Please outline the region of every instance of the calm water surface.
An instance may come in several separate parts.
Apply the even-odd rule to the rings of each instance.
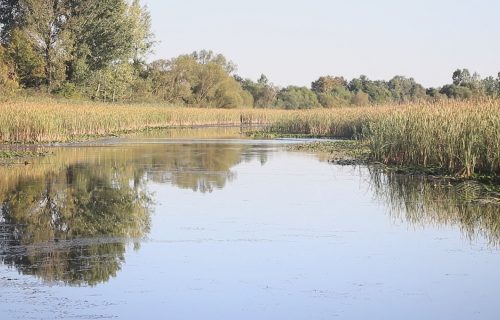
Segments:
[[[500,288],[500,211],[497,205],[466,201],[477,192],[477,186],[453,186],[421,178],[387,175],[365,167],[339,166],[327,163],[321,155],[285,151],[286,141],[256,141],[230,138],[232,133],[209,130],[179,133],[166,132],[102,142],[82,147],[55,148],[55,156],[35,160],[34,164],[0,167],[0,319],[335,319],[498,319]]]

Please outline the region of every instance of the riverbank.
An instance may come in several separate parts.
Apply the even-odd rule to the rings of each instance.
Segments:
[[[150,129],[184,127],[213,126],[258,126],[271,124],[287,114],[285,110],[239,109],[211,109],[125,105],[111,105],[91,103],[86,104],[64,103],[56,102],[49,104],[13,101],[0,104],[0,142],[12,144],[32,144],[62,142],[71,142]]]
[[[164,128],[210,126],[241,126],[247,128],[261,128],[250,136],[255,138],[298,137],[330,137],[362,140],[368,145],[371,160],[396,167],[417,168],[424,170],[438,170],[443,174],[463,178],[476,179],[484,177],[498,180],[500,173],[500,100],[466,101],[462,102],[446,100],[438,103],[423,102],[397,106],[384,106],[356,108],[297,110],[249,109],[205,109],[147,106],[61,103],[9,102],[0,104],[0,142],[23,144],[66,143],[153,129]]]
[[[395,167],[406,168],[416,168],[422,171],[431,171],[460,178],[497,180],[500,176],[500,102],[496,100],[473,102],[453,102],[447,101],[433,104],[421,103],[392,109],[388,108],[365,110],[339,110],[337,115],[330,119],[326,113],[323,117],[304,114],[303,117],[289,118],[270,125],[261,133],[253,134],[257,136],[299,135],[321,137],[339,137],[349,139],[357,139],[366,142],[370,150],[370,158],[374,161]]]
[[[42,149],[38,150],[39,149],[25,150],[15,150],[3,149],[5,150],[0,149],[0,165],[7,165],[15,163],[21,161],[24,165],[30,164],[31,160],[32,159],[49,156],[51,153],[47,151]]]
[[[389,177],[396,176],[402,179],[413,177],[427,181],[431,183],[438,189],[447,188],[445,189],[453,190],[461,195],[462,201],[487,205],[500,205],[500,181],[491,176],[478,176],[467,178],[447,174],[445,170],[438,168],[408,167],[382,163],[373,159],[370,147],[369,142],[356,140],[338,140],[331,141],[304,143],[292,145],[286,148],[290,151],[307,152],[321,155],[318,157],[323,161],[343,166],[356,166],[360,165],[368,167],[372,171],[377,174],[383,173],[384,175]]]
[[[323,142],[319,141],[315,142],[292,145],[288,147],[288,151],[312,152],[317,153],[322,153],[327,155],[327,161],[331,163],[343,165],[351,165],[370,164],[370,151],[369,146],[365,141],[351,140],[337,140],[335,141],[327,141]]]

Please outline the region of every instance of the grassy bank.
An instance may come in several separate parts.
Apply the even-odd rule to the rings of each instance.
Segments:
[[[260,109],[235,109],[231,110],[141,106],[102,105],[90,103],[73,104],[41,102],[9,102],[0,104],[0,143],[38,143],[75,141],[90,137],[102,136],[151,128],[168,128],[173,127],[239,125],[267,125],[261,133],[253,133],[255,137],[272,137],[278,135],[353,138],[364,140],[370,146],[370,159],[392,165],[435,169],[441,172],[468,178],[482,176],[500,177],[500,100],[456,102],[447,100],[439,103],[422,103],[397,106],[332,109],[319,109],[295,111]]]
[[[123,132],[143,130],[150,128],[161,128],[199,126],[240,125],[260,125],[272,123],[287,112],[280,110],[231,110],[141,106],[86,104],[43,103],[27,102],[8,102],[0,104],[0,143],[33,143],[64,142],[81,140],[87,137],[105,136]]]
[[[122,105],[112,105],[89,103],[66,103],[45,100],[41,102],[27,101],[15,101],[0,103],[0,143],[32,143],[63,142],[79,140],[89,137],[110,135],[130,131],[136,131],[151,128],[163,128],[201,126],[243,125],[267,125],[266,133],[281,134],[291,133],[312,136],[330,136],[350,138],[361,133],[361,129],[370,121],[375,121],[395,111],[394,107],[328,109],[319,109],[296,111],[265,109],[208,109]]]
[[[358,108],[349,108],[331,111],[320,111],[292,113],[267,127],[266,134],[296,134],[361,139],[369,144],[371,160],[401,167],[427,169],[443,174],[449,174],[466,178],[478,178],[497,179],[500,175],[500,100],[488,100],[476,102],[445,101],[438,103],[426,103],[412,104],[396,107]]]

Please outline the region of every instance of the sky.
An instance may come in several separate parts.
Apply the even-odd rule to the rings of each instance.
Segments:
[[[427,87],[438,86],[451,82],[451,74],[458,68],[467,68],[484,76],[495,75],[500,71],[500,0],[494,0],[271,0],[143,0],[151,12],[154,32],[158,43],[149,59],[170,58],[197,50],[206,49],[222,54],[237,64],[239,76],[255,80],[263,73],[276,85],[283,86],[291,85],[310,86],[311,82],[324,75],[343,76],[349,80],[363,74],[374,80],[388,80],[395,75],[402,75],[413,78]]]

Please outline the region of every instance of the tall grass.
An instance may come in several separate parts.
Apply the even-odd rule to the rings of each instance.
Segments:
[[[7,102],[0,105],[0,142],[21,143],[65,142],[88,136],[107,135],[127,131],[135,131],[150,128],[161,128],[208,125],[212,126],[229,125],[257,125],[268,124],[285,112],[278,110],[231,110],[136,106],[127,106],[88,104],[77,105],[73,104],[21,102]]]
[[[385,163],[400,165],[438,168],[450,173],[466,177],[470,177],[476,174],[484,174],[500,176],[500,101],[467,102],[453,102],[447,101],[436,104],[423,104],[405,107],[368,124],[367,137],[370,141],[372,152],[374,158]]]
[[[86,136],[108,135],[125,131],[135,131],[148,128],[161,128],[208,125],[214,126],[229,125],[267,125],[265,130],[276,133],[291,134],[309,134],[319,136],[366,139],[370,142],[373,160],[396,165],[440,168],[443,172],[469,177],[479,174],[500,176],[500,100],[471,101],[463,102],[449,100],[436,103],[417,103],[400,106],[330,109],[320,109],[293,111],[253,109],[238,109],[232,110],[139,106],[128,106],[89,104],[69,104],[41,102],[7,102],[0,105],[0,142],[33,143],[76,140]]]
[[[371,122],[376,122],[387,116],[397,109],[393,106],[386,106],[384,107],[378,107],[327,109],[315,109],[304,111],[291,111],[278,117],[274,123],[267,127],[267,131],[280,134],[308,134],[316,136],[320,136],[342,138],[360,138],[364,127]]]
[[[293,133],[346,138],[357,138],[369,141],[373,160],[393,165],[430,168],[443,172],[468,178],[478,175],[500,176],[500,100],[464,101],[447,100],[435,103],[424,102],[398,106],[392,106],[364,108],[350,108],[330,110],[319,110],[290,112],[268,127],[269,131],[280,133]]]

